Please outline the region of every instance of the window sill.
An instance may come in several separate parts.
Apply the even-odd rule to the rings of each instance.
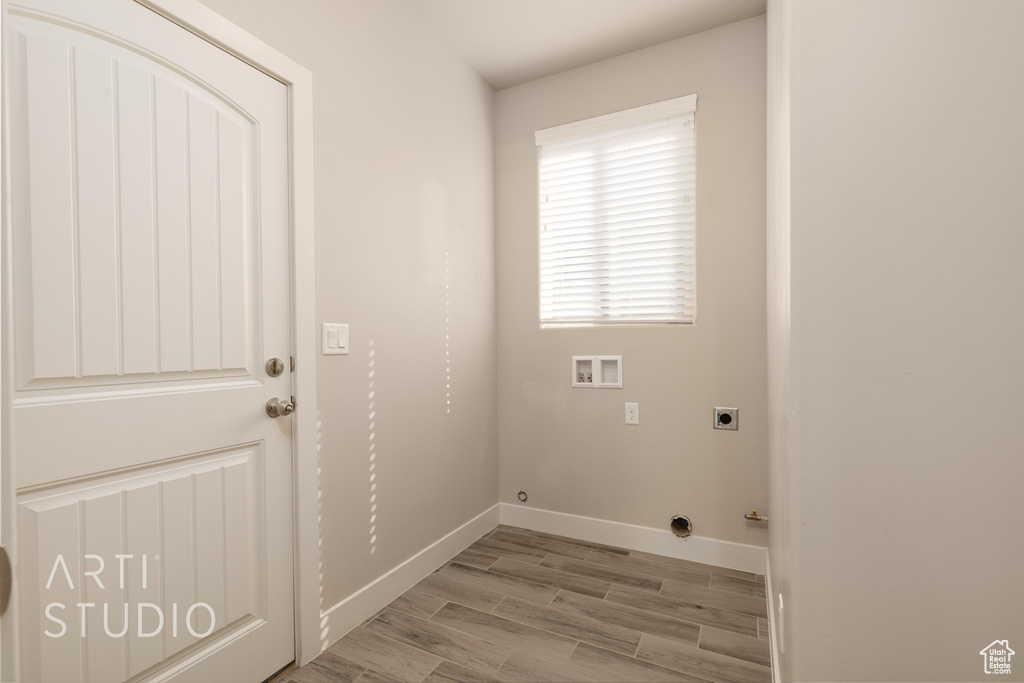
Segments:
[[[549,324],[539,323],[539,329],[543,331],[554,330],[595,330],[628,329],[673,328],[694,328],[698,326],[694,321],[689,323],[609,323],[587,324]]]

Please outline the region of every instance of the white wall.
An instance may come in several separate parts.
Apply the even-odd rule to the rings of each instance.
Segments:
[[[766,546],[766,531],[743,521],[743,512],[766,505],[766,420],[764,176],[765,158],[765,18],[757,17],[498,92],[496,135],[499,370],[500,499],[513,504],[520,488],[529,493],[529,506],[665,529],[674,512],[690,515],[697,535]],[[698,172],[697,196],[698,322],[696,326],[612,329],[540,330],[538,325],[537,160],[533,131],[696,92],[699,98],[696,117]],[[622,354],[626,387],[621,390],[570,389],[570,359],[573,354]],[[713,431],[711,410],[715,404],[740,408],[740,431]],[[640,426],[624,425],[625,401],[640,403]]]
[[[1023,652],[1024,517],[1019,510],[1024,483],[1024,318],[1021,301],[1024,283],[1024,129],[1021,125],[1024,3],[992,0],[836,0],[810,3],[771,2],[770,14],[788,10],[790,37],[773,45],[772,64],[792,49],[791,88],[780,82],[779,98],[788,103],[791,162],[791,224],[785,225],[785,183],[774,184],[773,291],[782,293],[791,276],[791,296],[772,299],[773,426],[780,427],[772,441],[772,572],[787,601],[785,666],[794,681],[982,680],[985,676],[979,651],[995,639],[1008,639],[1017,653]],[[999,679],[1024,681],[1024,661],[1018,653],[1013,674]],[[784,163],[775,157],[769,168],[784,173]],[[774,391],[789,377],[789,393]]]
[[[330,607],[497,502],[493,154],[493,92],[402,0],[303,0],[284,3],[273,0],[203,0],[211,8],[310,69],[314,76],[317,318],[350,325],[351,355],[318,358],[322,511],[323,609]],[[371,485],[377,508],[371,512]]]

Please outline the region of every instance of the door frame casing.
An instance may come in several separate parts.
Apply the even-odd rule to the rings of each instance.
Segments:
[[[2,229],[0,233],[0,309],[3,313],[0,317],[0,542],[6,549],[11,564],[12,580],[10,600],[5,617],[0,617],[0,667],[0,681],[16,680],[20,679],[18,629],[11,627],[18,624],[17,564],[16,509],[14,494],[12,447],[12,406],[11,402],[13,355],[11,320],[8,312],[12,311],[11,249],[9,188],[10,176],[7,160],[9,126],[7,122],[8,81],[4,59],[6,24],[6,0],[0,9],[0,73],[3,77],[0,92],[2,127],[0,134],[0,166],[3,178],[0,193],[2,200]]]
[[[295,362],[291,386],[298,410],[292,415],[293,535],[295,658],[299,665],[309,662],[324,649],[319,640],[320,606],[320,571],[318,495],[319,489],[316,414],[317,410],[314,218],[312,72],[195,0],[133,0],[284,84],[288,91],[289,205],[291,352]],[[9,420],[3,427],[3,495],[17,490],[12,480],[14,454],[7,446],[13,442]],[[9,286],[11,221],[9,211],[9,196],[5,196],[2,237],[4,250],[2,269],[3,284]],[[8,309],[4,316],[3,343],[4,361],[9,361],[13,331]],[[4,668],[17,674],[17,652],[4,649]],[[4,525],[16,528],[16,520],[6,513],[17,511],[12,499],[4,501]],[[8,417],[12,408],[10,391],[3,391],[0,413]],[[0,379],[7,390],[12,379],[9,364],[4,362]],[[5,285],[4,304],[10,303],[10,287]]]

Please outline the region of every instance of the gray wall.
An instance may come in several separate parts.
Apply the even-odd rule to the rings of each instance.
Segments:
[[[744,522],[742,512],[766,505],[765,202],[765,17],[758,17],[498,92],[496,115],[500,500],[518,504],[516,492],[527,490],[530,506],[665,529],[672,513],[685,513],[693,519],[696,535],[766,546],[766,531]],[[533,135],[535,130],[697,92],[696,118],[698,170],[697,201],[698,321],[695,326],[614,329],[540,330],[538,325],[537,156]],[[625,380],[623,390],[570,389],[571,355],[622,354]],[[712,406],[736,406],[741,412],[739,432],[712,431]],[[640,426],[624,425],[625,401],[640,403]]]
[[[785,593],[786,670],[797,681],[981,680],[985,677],[979,651],[995,639],[1007,639],[1018,653],[1023,652],[1024,518],[1019,513],[1024,475],[1024,320],[1021,297],[1024,287],[1024,156],[1023,3],[1011,1],[834,0],[827,2],[770,2],[773,30],[777,13],[791,13],[777,26],[790,34],[772,45],[772,65],[792,49],[791,82],[777,81],[782,126],[772,128],[791,157],[791,219],[785,215],[785,181],[773,183],[772,292],[773,415],[771,560],[775,591]],[[1024,663],[1017,654],[1009,680],[1024,681]],[[773,154],[771,173],[787,173]]]
[[[493,92],[402,0],[294,0],[204,0],[211,8],[311,70],[314,76],[317,316],[320,321],[350,323],[351,355],[318,358],[322,512],[323,608],[328,608],[497,502],[497,437],[493,187]],[[371,485],[377,507],[371,512]]]

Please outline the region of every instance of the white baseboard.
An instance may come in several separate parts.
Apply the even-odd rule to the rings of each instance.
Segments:
[[[499,504],[491,507],[419,552],[377,579],[321,613],[321,641],[323,650],[372,616],[410,588],[496,526],[499,522]],[[311,659],[320,653],[312,653]]]
[[[760,574],[765,574],[766,551],[764,547],[724,541],[700,536],[678,537],[670,531],[534,508],[514,504],[500,503],[500,521],[504,524],[630,549]]]
[[[781,683],[779,652],[779,645],[777,635],[777,613],[775,607],[775,602],[771,571],[770,553],[766,548],[765,553],[765,581],[768,605],[770,649],[772,665],[773,683]]]

